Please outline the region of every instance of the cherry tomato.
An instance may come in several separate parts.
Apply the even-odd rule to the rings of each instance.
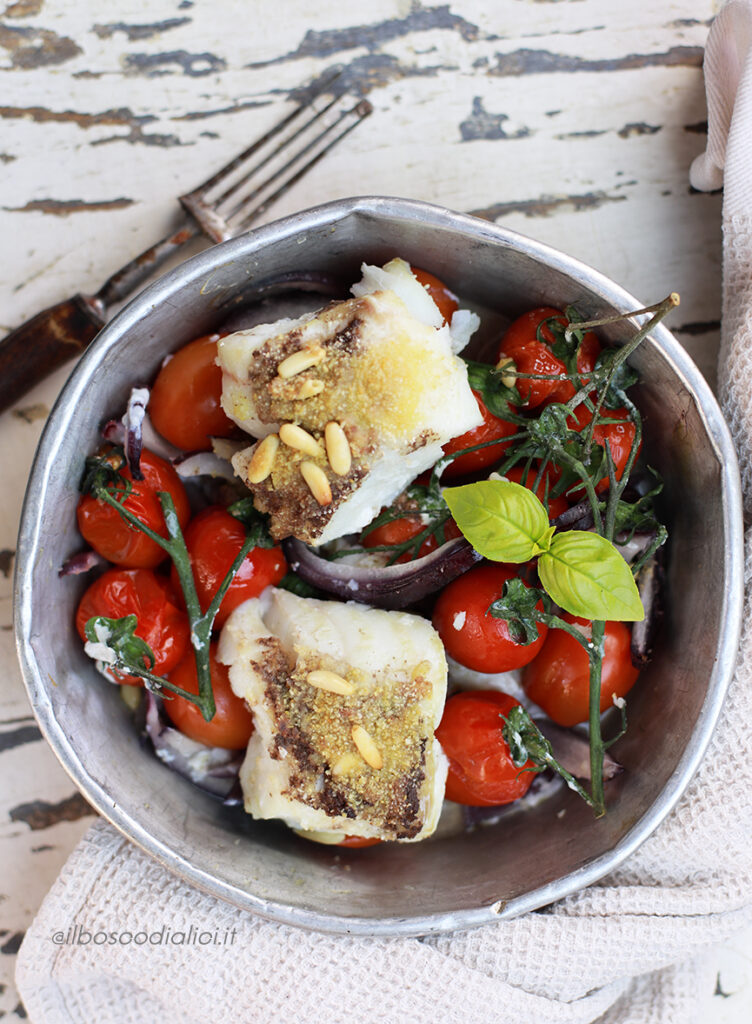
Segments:
[[[206,722],[197,706],[184,698],[174,695],[164,701],[165,712],[178,730],[197,742],[227,749],[240,749],[246,746],[253,731],[253,721],[251,713],[245,701],[235,695],[231,688],[227,667],[216,660],[216,645],[212,644],[210,648],[210,669],[216,712],[210,722]],[[191,650],[168,676],[171,682],[189,692],[198,694],[198,680],[193,652]]]
[[[515,767],[502,732],[503,719],[519,702],[507,694],[496,691],[473,691],[456,694],[447,700],[441,721],[435,733],[449,761],[449,769],[446,786],[446,797],[458,803],[473,806],[493,806],[509,803],[524,795],[532,783],[534,773],[525,769],[534,767],[529,760],[523,768]]]
[[[352,848],[363,848],[379,844],[383,841],[375,837],[365,837],[350,835],[346,835],[337,845],[341,847]]]
[[[549,629],[546,641],[537,657],[524,670],[522,682],[526,694],[557,724],[567,727],[589,720],[589,659],[581,644],[561,629]],[[621,697],[627,694],[637,680],[638,670],[632,665],[630,653],[630,629],[623,622],[606,622],[605,629],[604,654],[602,669],[600,710],[605,711],[612,703],[613,695]],[[590,627],[589,621],[565,614],[564,619],[581,627]]]
[[[502,349],[507,352],[511,349],[537,340],[538,328],[541,327],[541,335],[545,343],[550,344],[554,342],[554,335],[544,321],[554,317],[565,327],[568,322],[563,312],[557,308],[542,306],[533,309],[521,315],[508,326],[502,339]]]
[[[235,426],[221,408],[222,372],[216,363],[218,334],[200,337],[181,348],[163,364],[152,387],[149,405],[149,413],[155,429],[171,443],[185,451],[207,450],[211,448],[210,436],[228,436],[234,432]]]
[[[398,545],[416,536],[424,529],[424,525],[419,516],[415,515],[393,520],[376,528],[365,536],[361,542],[364,547],[369,548],[384,546]],[[430,535],[421,545],[416,556],[420,558],[436,549],[438,545],[434,535]],[[450,518],[445,524],[444,533],[446,542],[462,535],[454,520]],[[407,550],[396,559],[396,563],[405,563],[412,560],[411,552]]]
[[[498,563],[488,563],[476,567],[451,582],[441,593],[434,608],[433,623],[449,655],[462,665],[480,672],[496,673],[518,668],[528,664],[542,647],[547,630],[545,625],[538,625],[538,639],[527,645],[516,642],[510,635],[507,622],[486,613],[489,606],[502,595],[504,584],[518,575],[517,568]]]
[[[170,672],[182,658],[189,646],[190,628],[187,616],[179,607],[169,581],[147,569],[122,569],[112,568],[99,577],[85,592],[78,606],[75,620],[76,628],[82,640],[86,642],[85,625],[89,619],[96,616],[119,618],[133,614],[137,615],[138,623],[135,633],[149,645],[155,657],[153,671],[160,676]],[[120,675],[117,681],[131,685],[144,686],[144,680],[138,676]]]
[[[567,371],[564,362],[551,353],[550,347],[554,340],[554,335],[544,321],[554,317],[565,327],[568,322],[563,312],[552,307],[539,307],[524,314],[510,325],[502,338],[498,355],[499,359],[505,356],[512,359],[518,372],[524,374],[560,375],[562,380],[548,379],[534,380],[522,378],[517,381],[517,386],[526,408],[535,408],[547,403],[568,401],[575,393],[573,385],[565,376]],[[583,373],[592,371],[601,349],[595,333],[586,332],[578,352],[577,363],[578,370]],[[538,340],[538,327],[544,340]]]
[[[84,495],[78,503],[77,519],[80,532],[92,548],[109,561],[128,568],[154,568],[168,557],[159,545],[135,527],[127,523],[115,509],[91,495]],[[190,514],[188,499],[180,479],[174,469],[165,460],[144,448],[139,463],[145,480],[134,481],[129,469],[125,467],[119,472],[122,479],[132,482],[132,491],[123,505],[142,522],[164,538],[167,534],[157,492],[168,492],[172,497],[181,527],[185,526]]]
[[[622,479],[636,434],[636,426],[630,419],[626,408],[611,410],[603,408],[599,416],[613,422],[598,423],[593,430],[593,441],[604,447],[608,444],[614,465],[616,480]],[[568,425],[574,430],[583,431],[592,420],[592,413],[584,403],[576,408],[574,414],[568,418]],[[596,484],[596,491],[601,492],[608,489],[609,483],[607,475]]]
[[[244,525],[221,507],[213,506],[204,510],[191,520],[184,535],[191,561],[196,588],[202,611],[207,609],[215,593],[245,541],[246,531]],[[287,572],[287,564],[280,547],[276,546],[271,548],[255,547],[248,553],[233,579],[216,616],[213,628],[220,628],[233,610],[246,600],[258,596],[266,586],[278,583]],[[177,575],[173,566],[173,582],[177,584]]]
[[[415,266],[411,267],[413,274],[421,285],[426,289],[438,308],[446,324],[450,322],[453,314],[458,308],[458,302],[457,298],[440,279],[428,272]]]
[[[443,479],[453,479],[483,469],[501,461],[510,443],[501,439],[508,438],[517,433],[518,427],[513,423],[499,418],[490,413],[478,392],[473,391],[480,411],[484,419],[480,425],[449,441],[443,447],[444,453],[451,454],[470,447],[499,439],[500,443],[462,455],[452,461],[443,471]]]
[[[591,373],[595,368],[596,363],[601,351],[601,347],[596,335],[592,332],[585,332],[577,354],[577,368],[580,373]],[[564,380],[557,390],[555,401],[564,403],[570,400],[576,392],[571,380]],[[585,384],[586,378],[581,378],[581,382]]]
[[[505,475],[508,479],[531,489],[537,475],[537,469],[533,466],[523,480],[524,467],[517,465],[506,471]],[[551,489],[556,481],[556,475],[548,466],[535,493],[541,502],[545,504],[546,488]],[[562,496],[550,499],[548,503],[549,519],[553,520],[567,510],[569,506],[568,501]]]

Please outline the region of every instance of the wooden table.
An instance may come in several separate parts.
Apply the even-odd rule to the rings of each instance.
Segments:
[[[425,199],[496,221],[582,258],[649,303],[677,289],[683,300],[670,325],[713,383],[720,310],[721,196],[694,193],[688,185],[688,164],[704,146],[706,129],[701,60],[708,25],[718,5],[710,0],[667,2],[600,0],[568,2],[462,0],[448,5],[387,0],[351,4],[322,0],[314,7],[302,0],[242,4],[226,0],[133,0],[97,6],[72,0],[9,0],[0,17],[0,248],[2,259],[0,333],[77,290],[94,290],[119,266],[167,232],[176,219],[175,196],[190,189],[282,116],[296,88],[338,63],[353,88],[373,101],[374,115],[271,210],[266,220],[327,200],[354,194],[388,194]],[[68,367],[24,397],[0,421],[0,655],[4,668],[0,693],[0,1016],[24,1016],[13,987],[14,952],[38,905],[90,819],[90,811],[39,736],[16,666],[11,625],[11,580],[17,527],[27,472],[46,415],[67,374]],[[707,993],[705,1020],[746,1021],[752,1004],[752,933],[713,953],[718,965],[718,994]]]

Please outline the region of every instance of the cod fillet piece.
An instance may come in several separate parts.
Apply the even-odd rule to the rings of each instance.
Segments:
[[[435,304],[402,260],[394,260],[384,268],[364,268],[364,280],[352,288],[356,296],[295,320],[283,320],[234,333],[220,340],[217,360],[223,372],[222,405],[229,418],[260,441],[233,456],[234,470],[251,490],[256,508],[270,516],[271,535],[278,540],[290,535],[316,546],[362,529],[418,475],[437,461],[444,443],[481,423],[479,408],[468,383],[465,365],[452,351],[458,332],[465,343],[478,321],[476,315],[463,310],[457,330],[444,324]]]
[[[411,614],[301,597],[270,586],[258,597],[245,602],[231,614],[221,633],[218,658],[228,666],[232,690],[252,708],[255,726],[240,773],[246,811],[259,819],[280,818],[292,829],[403,841],[423,840],[436,829],[443,798],[448,763],[433,733],[442,716],[446,690],[447,666],[442,642],[428,621]]]

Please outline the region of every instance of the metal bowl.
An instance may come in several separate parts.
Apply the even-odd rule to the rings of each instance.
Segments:
[[[499,825],[421,843],[350,851],[310,844],[274,822],[257,822],[219,804],[167,769],[140,742],[116,688],[104,683],[82,651],[72,625],[83,580],[57,577],[63,559],[81,546],[74,519],[84,456],[97,446],[99,421],[122,407],[129,387],[154,375],[165,354],[224,321],[279,273],[317,270],[355,280],[361,261],[381,263],[397,254],[437,274],[466,301],[513,316],[533,306],[573,303],[588,317],[642,305],[602,275],[564,255],[512,232],[426,204],[389,198],[363,198],[334,202],[275,223],[213,248],[179,266],[137,297],[106,327],[80,361],[50,415],[30,476],[18,546],[15,611],[18,646],[28,692],[41,728],[65,768],[93,806],[130,838],[180,876],[217,896],[277,921],[329,932],[381,935],[438,933],[508,918],[545,905],[590,884],[621,863],[668,815],[699,763],[718,715],[735,660],[742,608],[742,524],[739,476],[730,436],[710,389],[680,345],[660,326],[632,359],[642,378],[640,397],[650,461],[665,477],[664,508],[671,532],[668,613],[655,657],[630,697],[630,730],[613,751],[626,770],[609,788],[609,814],[599,821],[565,786],[524,814],[511,811]],[[617,346],[630,335],[623,322],[601,332]]]

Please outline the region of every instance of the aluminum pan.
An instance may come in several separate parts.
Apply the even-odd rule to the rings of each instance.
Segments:
[[[311,846],[276,825],[251,822],[202,796],[139,748],[116,694],[96,677],[69,626],[80,586],[57,578],[57,566],[75,546],[74,509],[83,453],[93,447],[101,414],[120,407],[129,384],[149,378],[165,353],[221,320],[271,275],[284,270],[317,268],[354,277],[360,259],[382,260],[398,253],[433,270],[464,298],[514,314],[539,303],[577,302],[586,314],[637,308],[641,303],[586,265],[512,232],[417,201],[366,197],[335,202],[282,220],[204,252],[169,273],[133,300],[103,331],[81,359],[49,417],[30,476],[18,545],[15,585],[16,636],[24,677],[39,725],[66,770],[98,811],[167,867],[212,894],[277,921],[333,933],[399,935],[438,933],[483,924],[540,907],[589,885],[622,862],[668,815],[696,768],[711,736],[734,665],[742,614],[742,522],[739,478],[732,441],[711,391],[685,352],[664,328],[658,328],[633,361],[651,382],[642,387],[647,439],[666,478],[674,545],[684,556],[672,559],[673,611],[656,660],[634,695],[633,730],[615,749],[628,770],[612,793],[610,814],[598,823],[568,791],[526,816],[512,813],[500,826],[450,840],[349,852]],[[688,550],[705,575],[702,593],[690,585]],[[625,327],[606,332],[617,345],[627,336]]]

